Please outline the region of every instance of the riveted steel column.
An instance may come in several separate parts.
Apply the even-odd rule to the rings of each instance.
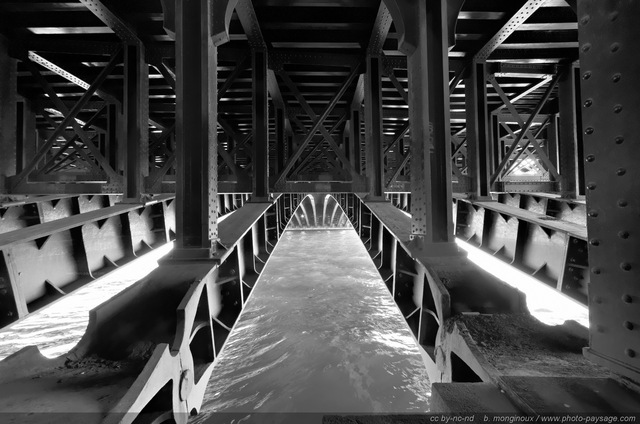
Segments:
[[[286,137],[285,118],[284,111],[281,107],[276,109],[275,124],[276,147],[277,155],[277,167],[276,171],[277,173],[281,172],[284,168],[286,161]]]
[[[349,140],[349,156],[351,163],[357,172],[361,174],[361,132],[360,134],[361,126],[361,114],[359,109],[351,109],[351,116]]]
[[[118,142],[119,138],[118,119],[120,115],[118,105],[114,104],[109,104],[107,107],[107,124],[106,133],[107,153],[106,157],[109,162],[109,165],[114,169],[118,169]]]
[[[217,230],[217,130],[216,126],[217,108],[217,49],[213,43],[210,30],[211,0],[184,0],[176,3],[176,142],[177,146],[176,211],[177,246],[175,257],[209,257],[215,247],[218,235]]]
[[[144,54],[144,47],[140,45],[126,45],[124,57],[124,99],[123,103],[127,140],[124,180],[124,202],[140,202],[144,184],[144,176],[148,175],[148,129],[149,109],[148,105],[149,83],[148,66],[145,61]]]
[[[16,132],[16,146],[17,152],[16,171],[19,173],[35,154],[37,149],[37,141],[36,116],[31,105],[31,101],[25,99],[25,101],[20,103],[22,105],[18,110],[18,118]]]
[[[449,110],[447,40],[446,23],[446,5],[439,1],[417,2],[411,6],[415,21],[419,24],[416,48],[408,57],[409,93],[409,117],[411,124],[411,182],[412,200],[411,205],[413,237],[423,241],[427,254],[448,254],[456,251],[454,242],[452,212],[451,163]],[[444,248],[444,244],[448,244],[448,248]]]
[[[252,110],[253,132],[253,198],[267,198],[269,190],[269,168],[268,117],[267,56],[266,50],[253,50],[252,57],[253,95]]]
[[[640,79],[640,57],[637,53],[637,43],[640,38],[640,9],[634,1],[605,2],[598,0],[579,0],[578,8],[582,104],[582,129],[584,133],[585,173],[587,189],[587,224],[589,239],[589,260],[591,275],[588,297],[590,314],[590,346],[584,350],[586,357],[640,383],[640,221],[638,217],[640,213],[640,145]]]
[[[369,196],[376,198],[382,198],[384,190],[383,172],[384,174],[383,153],[382,110],[382,70],[380,57],[367,55],[366,60],[365,91],[364,98],[365,126],[366,168]]]
[[[9,43],[4,37],[0,36],[0,152],[0,192],[6,192],[6,190],[3,177],[11,176],[16,174],[17,151],[16,150],[17,94],[17,60],[10,57],[8,53]]]
[[[562,197],[569,198],[576,198],[578,179],[577,175],[578,163],[577,134],[576,99],[576,88],[575,73],[571,64],[568,72],[562,72],[558,84],[559,124],[558,144],[559,150],[560,174],[560,193]]]
[[[465,79],[467,153],[468,173],[471,185],[469,194],[476,199],[486,199],[490,197],[489,163],[490,159],[490,146],[486,83],[487,79],[486,68],[486,63],[473,61],[469,74]]]

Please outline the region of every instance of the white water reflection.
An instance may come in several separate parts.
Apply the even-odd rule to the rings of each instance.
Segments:
[[[574,320],[584,327],[589,328],[589,312],[586,306],[541,282],[535,278],[460,239],[456,238],[456,243],[467,252],[469,260],[507,284],[523,292],[526,296],[527,306],[531,315],[540,321],[548,325],[562,325],[565,321]],[[402,211],[405,215],[412,217],[409,213]]]
[[[312,231],[286,231],[272,254],[237,323],[215,364],[205,397],[201,413],[192,418],[193,422],[223,422],[220,413],[250,414],[255,413],[423,413],[429,411],[430,387],[426,370],[414,338],[377,270],[354,230],[316,230]]]
[[[526,294],[527,307],[532,315],[541,322],[550,325],[561,325],[568,320],[574,320],[584,327],[589,328],[589,321],[588,308],[582,304],[563,294],[516,268],[509,265],[487,253],[459,239],[455,239],[458,245],[466,251],[470,260],[506,283],[516,288]]]
[[[174,242],[170,242],[123,266],[49,305],[0,330],[0,360],[1,360],[27,346],[37,345],[44,356],[52,358],[65,354],[77,344],[83,335],[87,327],[89,318],[89,311],[117,294],[148,274],[159,265],[157,261],[171,250]]]

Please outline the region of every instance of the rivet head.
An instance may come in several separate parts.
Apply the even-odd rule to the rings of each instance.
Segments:
[[[621,74],[619,73],[615,73],[614,75],[613,73],[611,80],[615,83],[619,82],[621,78]]]
[[[598,211],[593,209],[588,212],[588,216],[594,218],[598,216]]]
[[[583,74],[583,78],[584,80],[588,80],[591,76],[591,72],[589,71],[588,71]]]
[[[591,272],[596,275],[599,275],[601,273],[601,269],[597,267],[593,267],[592,269],[591,267]]]
[[[580,24],[583,25],[587,25],[589,23],[590,19],[590,15],[584,15],[580,20]]]
[[[588,162],[592,162],[595,161],[595,156],[593,155],[589,155],[586,157],[586,161]]]
[[[621,176],[625,175],[626,171],[624,168],[618,168],[616,171],[616,175]]]
[[[625,354],[630,357],[632,358],[636,356],[636,352],[632,349],[627,348],[626,350],[625,348]]]
[[[587,188],[590,190],[595,190],[596,188],[596,184],[592,182],[590,182],[587,184]]]
[[[622,298],[621,298],[623,302],[628,304],[632,303],[633,300],[631,296],[627,294],[623,295]]]
[[[591,99],[589,99],[584,102],[584,107],[588,107],[587,108],[592,106],[593,102]]]
[[[615,105],[613,109],[614,113],[618,114],[619,113],[623,110],[623,109],[622,105],[616,104],[618,105]]]
[[[624,199],[619,199],[617,203],[619,207],[626,207],[628,204],[628,202]]]
[[[582,51],[585,52],[585,53],[589,51],[591,47],[590,43],[585,43],[581,48]]]
[[[617,52],[620,48],[620,44],[618,43],[612,43],[612,45],[610,47],[611,52],[613,53]]]
[[[600,243],[599,239],[593,238],[589,240],[589,243],[594,246],[599,246],[600,244]]]
[[[584,134],[590,135],[594,133],[594,128],[590,127],[587,127],[584,132],[586,133]]]
[[[631,264],[627,262],[623,262],[620,264],[620,268],[625,271],[630,271],[632,268]]]
[[[624,141],[624,137],[620,136],[619,136],[615,138],[615,143],[618,144],[622,144]]]
[[[625,328],[629,330],[633,330],[634,328],[634,324],[628,321],[624,321],[623,326]]]

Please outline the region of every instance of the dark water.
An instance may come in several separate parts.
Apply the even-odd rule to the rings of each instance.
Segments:
[[[415,340],[355,231],[347,230],[285,231],[261,276],[224,348],[217,360],[205,397],[201,413],[192,422],[254,422],[255,413],[419,413],[429,411],[430,384]],[[228,421],[221,420],[217,413],[243,413]]]

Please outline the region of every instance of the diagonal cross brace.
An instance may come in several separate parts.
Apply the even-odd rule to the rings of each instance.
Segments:
[[[322,140],[316,144],[310,153],[309,153],[292,173],[294,175],[298,173],[302,168],[311,158],[314,153],[324,144]],[[333,127],[329,130],[329,134],[333,134],[336,131],[340,124],[342,124],[347,117],[343,115]],[[322,151],[326,151],[326,148]]]
[[[21,172],[12,179],[12,183],[14,187],[16,186],[30,174],[44,157],[54,144],[57,138],[71,122],[75,122],[75,118],[80,110],[86,105],[96,91],[102,84],[107,77],[113,70],[121,57],[122,49],[119,49],[112,57],[107,66],[105,66],[96,79],[68,113],[64,114],[65,116],[60,125],[54,131],[51,135]],[[27,58],[24,62],[30,63]]]
[[[62,161],[54,162],[59,158],[65,153],[65,151],[80,137],[76,134],[74,134],[60,150],[50,159],[44,165],[41,169],[36,172],[36,175],[47,174],[53,171],[56,166],[57,168]],[[100,117],[105,109],[106,109],[106,105],[103,105],[85,124],[82,128],[84,130],[90,129],[93,124],[93,121]],[[41,108],[40,112],[44,117],[44,112]]]
[[[74,131],[94,156],[95,160],[100,164],[109,178],[116,180],[120,177],[111,167],[106,159],[102,155],[98,149],[82,129],[79,123],[76,121],[74,116],[69,122]],[[67,106],[61,100],[48,82],[46,81],[33,62],[26,61],[25,64],[36,79],[53,102],[55,107],[59,110],[64,117],[68,116],[70,112]],[[78,151],[74,143],[73,147],[87,160],[86,153]]]
[[[276,179],[276,184],[281,183],[285,178],[310,142],[315,134],[322,125],[324,121],[335,107],[340,99],[344,94],[358,73],[359,66],[355,66],[350,74],[339,90],[329,103],[319,118],[311,109],[312,114],[310,114],[314,120],[312,127],[306,135],[301,145],[288,160],[283,170]],[[358,174],[330,136],[328,140],[331,146],[337,153],[342,162],[348,164],[352,176]],[[305,101],[303,102],[308,108],[309,106]],[[328,130],[324,129],[325,133]]]
[[[516,162],[520,157],[526,150],[530,144],[528,140],[522,145],[521,150],[516,153],[512,160],[511,164],[508,169],[504,173],[505,177],[512,173],[515,168],[520,163],[531,155],[529,151],[525,157],[517,163]],[[540,126],[534,134],[534,136],[537,140],[537,138],[548,125],[551,117],[549,116]]]
[[[79,137],[76,133],[76,136],[70,137],[63,133],[62,135],[67,142],[67,145],[70,145],[82,158],[97,174],[101,174],[102,172],[101,168],[95,163],[82,148],[76,145],[75,141]],[[51,126],[55,127],[56,123],[49,113],[43,110],[43,117],[48,121]],[[91,139],[89,139],[83,131],[83,142],[85,142],[85,136],[89,143],[92,143]]]
[[[411,154],[411,149],[409,145],[409,148],[402,161],[390,179],[386,186],[387,190],[397,179],[401,172],[403,168],[404,169],[407,164]]]
[[[542,149],[537,141],[530,131],[531,126],[552,92],[560,76],[556,75],[550,83],[545,93],[530,116],[528,122],[524,122],[511,102],[497,82],[494,76],[490,77],[490,82],[505,104],[522,130],[517,136],[516,140],[513,142],[505,156],[494,173],[491,177],[491,184],[493,184],[498,178],[511,158],[511,156],[522,140],[526,136],[535,149],[538,155],[554,178],[558,179],[559,175],[555,167]]]

